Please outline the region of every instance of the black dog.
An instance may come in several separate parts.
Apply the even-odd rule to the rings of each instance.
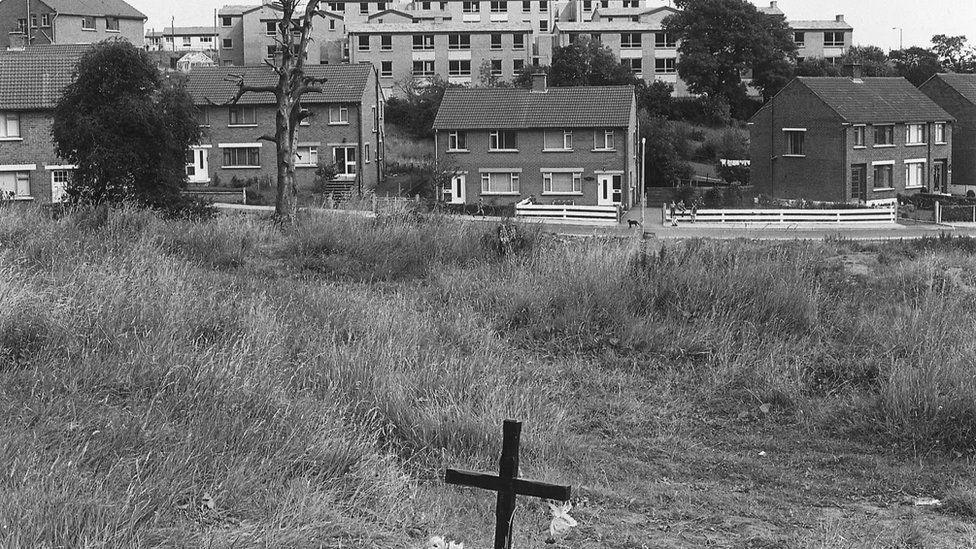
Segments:
[[[642,227],[642,226],[641,222],[634,220],[628,220],[628,228],[633,228]]]

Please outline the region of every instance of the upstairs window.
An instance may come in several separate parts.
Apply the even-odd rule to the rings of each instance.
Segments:
[[[513,34],[513,50],[525,50],[525,34]]]
[[[544,150],[549,151],[569,151],[573,150],[573,132],[570,130],[560,130],[558,131],[546,131],[544,134]]]
[[[530,1],[523,1],[522,4],[522,12],[525,13],[530,13],[531,11],[531,6],[532,2]]]
[[[845,46],[845,32],[824,32],[824,47],[841,47]]]
[[[345,11],[345,2],[329,2],[328,4],[330,11],[341,13]]]
[[[269,36],[277,36],[277,23],[274,21],[267,21],[266,24],[266,34]]]
[[[367,2],[361,2],[360,5],[360,14],[368,14],[369,12],[369,3]]]
[[[462,13],[480,13],[480,2],[474,1],[466,1],[462,3]]]
[[[621,48],[640,48],[642,44],[641,33],[622,33],[621,36]]]
[[[655,61],[655,74],[676,74],[676,58],[657,58]]]
[[[906,124],[906,144],[911,145],[918,145],[926,143],[925,128],[925,124]]]
[[[222,17],[221,19],[221,23],[222,27],[230,27],[233,25],[233,21],[232,17]]]
[[[338,124],[349,124],[349,115],[347,107],[337,106],[329,106],[329,124],[335,125]]]
[[[613,130],[597,130],[594,134],[594,149],[604,151],[615,150],[615,134]]]
[[[677,47],[677,41],[674,35],[667,33],[659,32],[655,34],[655,47],[658,48],[673,49]]]
[[[492,59],[490,62],[490,74],[493,76],[499,76],[497,77],[503,76],[502,60],[498,59]]]
[[[466,142],[466,133],[461,131],[449,132],[448,145],[448,151],[467,151]]]
[[[518,149],[517,142],[517,131],[507,130],[505,131],[493,131],[489,133],[489,151],[515,151]]]
[[[392,61],[382,61],[381,64],[380,77],[392,77],[393,75]]]
[[[507,12],[507,1],[491,1],[490,4],[490,9],[491,13],[503,13]]]
[[[51,26],[51,19],[50,14],[45,13],[41,15],[41,26],[44,28],[50,28]]]
[[[449,37],[449,50],[471,50],[471,36],[468,34],[451,34]]]
[[[498,50],[502,49],[502,34],[490,34],[490,49],[494,50]]]
[[[253,107],[241,106],[231,106],[229,109],[229,126],[237,126],[256,125],[256,112]]]
[[[226,38],[222,40],[222,48],[225,49],[232,49],[233,47],[233,39],[229,38]]]
[[[794,32],[794,42],[796,46],[801,47],[805,47],[805,32]]]
[[[210,127],[211,123],[210,118],[210,114],[209,110],[205,107],[198,107],[195,111],[195,119],[198,125],[202,127]]]
[[[0,139],[19,139],[22,137],[21,132],[20,115],[17,113],[6,113],[0,112]]]
[[[934,126],[935,139],[935,143],[942,144],[947,143],[947,123],[936,123]]]
[[[418,51],[429,51],[434,49],[434,35],[430,34],[424,34],[420,35],[413,35],[412,39],[413,43],[413,50]]]
[[[412,70],[413,77],[428,78],[435,76],[435,68],[434,61],[413,61]]]
[[[27,31],[28,21],[26,18],[22,18],[17,20],[17,32],[21,33],[22,34],[26,32]]]
[[[82,18],[81,26],[83,30],[96,30],[95,17],[86,16]]]
[[[462,77],[471,76],[471,60],[449,60],[449,76]]]
[[[106,20],[106,30],[110,32],[119,32],[120,28],[120,22],[118,18],[114,17],[107,17]]]
[[[359,35],[358,38],[358,44],[357,51],[369,51],[370,47],[370,39],[368,35]]]
[[[381,51],[392,51],[392,35],[381,35]]]
[[[853,129],[853,139],[855,147],[866,147],[866,126],[855,126]]]
[[[786,142],[786,156],[799,157],[805,156],[804,147],[805,136],[806,130],[800,129],[783,129]]]
[[[880,125],[874,127],[874,144],[876,147],[883,146],[894,146],[894,125]]]

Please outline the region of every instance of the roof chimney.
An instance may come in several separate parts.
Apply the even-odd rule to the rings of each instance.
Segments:
[[[13,51],[21,51],[25,50],[26,44],[26,35],[18,33],[9,33],[9,43],[8,50]]]
[[[770,2],[770,9],[776,9],[777,7],[778,2],[774,0]]]
[[[844,65],[843,70],[845,75],[850,77],[856,81],[861,81],[863,74],[863,66],[858,63],[851,63]]]
[[[835,19],[837,23],[838,22],[845,22],[845,16],[842,14],[838,14]]]
[[[534,93],[547,93],[547,74],[544,72],[537,72],[532,75],[532,87],[531,91]]]

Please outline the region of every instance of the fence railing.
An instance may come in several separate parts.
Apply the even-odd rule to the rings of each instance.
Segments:
[[[593,206],[571,205],[552,205],[532,204],[527,199],[516,204],[516,217],[528,220],[534,220],[554,222],[573,222],[590,224],[615,225],[620,222],[621,210],[619,206]]]
[[[189,188],[183,191],[183,195],[204,200],[211,203],[240,204],[247,204],[246,190],[243,188],[238,189],[228,188],[215,188]]]
[[[674,215],[678,222],[717,223],[805,224],[854,223],[895,223],[897,219],[897,207],[892,206],[881,208],[865,208],[840,210],[762,209],[702,209],[693,214],[691,210],[676,211]],[[673,221],[669,205],[665,204],[662,208],[662,222],[670,225]]]

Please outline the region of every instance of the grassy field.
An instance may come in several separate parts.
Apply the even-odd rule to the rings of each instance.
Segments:
[[[442,468],[495,469],[503,418],[524,420],[522,471],[528,477],[573,485],[579,526],[560,547],[898,548],[976,547],[976,337],[976,243],[965,239],[870,245],[839,241],[816,243],[688,242],[661,249],[634,241],[561,240],[527,232],[515,257],[501,257],[488,226],[439,219],[305,219],[293,229],[254,219],[222,218],[212,222],[165,221],[140,211],[80,212],[54,222],[33,210],[0,210],[0,547],[422,547],[428,535],[443,535],[475,548],[489,548],[494,497],[441,484]],[[516,514],[517,548],[544,547],[547,512],[540,502],[522,500]],[[937,510],[903,503],[916,496],[941,498],[946,504]]]

